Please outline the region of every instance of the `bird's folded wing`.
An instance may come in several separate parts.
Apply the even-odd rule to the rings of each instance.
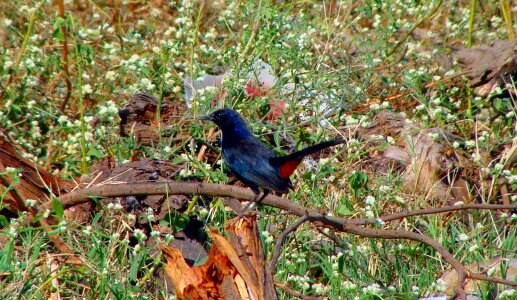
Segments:
[[[239,151],[225,151],[224,155],[225,163],[229,166],[233,173],[261,187],[276,190],[279,188],[277,183],[281,181],[278,172],[269,162],[269,158],[272,153],[262,151],[260,148],[247,147],[241,144]]]

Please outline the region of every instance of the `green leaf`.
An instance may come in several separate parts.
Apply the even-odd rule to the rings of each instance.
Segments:
[[[137,276],[140,269],[141,262],[143,257],[143,255],[139,253],[134,257],[130,270],[130,279],[131,281],[136,282],[138,278]]]
[[[10,223],[9,222],[5,216],[4,215],[0,215],[0,227],[8,227],[6,226]]]
[[[98,159],[103,158],[105,156],[104,152],[100,150],[93,147],[89,149],[88,154],[90,157]]]
[[[349,216],[353,214],[353,211],[349,209],[346,205],[339,205],[336,210],[337,215],[342,216]]]
[[[190,217],[186,214],[181,214],[174,211],[170,211],[160,222],[160,225],[165,226],[169,226],[176,232],[183,230],[190,222]]]
[[[57,198],[53,198],[52,200],[53,206],[53,210],[59,220],[62,220],[64,215],[64,208],[62,204]]]
[[[55,38],[59,41],[63,42],[65,40],[65,36],[61,29],[62,28],[58,28],[56,29],[55,29],[53,34],[54,38]]]
[[[359,199],[363,190],[366,190],[368,182],[368,177],[366,173],[361,171],[356,171],[351,174],[348,178],[348,182],[350,186],[350,187],[353,191],[354,196],[358,199]]]
[[[65,39],[65,35],[62,29],[62,27],[65,27],[65,29],[67,24],[66,21],[62,18],[58,17],[54,23],[53,26],[54,32],[53,34],[54,38],[55,38],[60,41],[64,41]]]
[[[90,64],[92,63],[94,56],[94,49],[89,45],[81,44],[83,45],[79,45],[79,51],[80,53],[82,58],[86,59],[89,65]]]

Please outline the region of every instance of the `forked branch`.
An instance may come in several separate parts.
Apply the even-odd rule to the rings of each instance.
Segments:
[[[423,243],[435,249],[456,271],[458,275],[458,282],[455,289],[458,296],[462,299],[467,299],[463,288],[467,276],[476,279],[517,286],[517,282],[487,276],[480,274],[470,274],[462,264],[442,245],[426,235],[400,230],[375,229],[362,226],[374,223],[377,219],[349,219],[338,217],[327,216],[313,209],[302,206],[288,199],[272,195],[268,196],[262,200],[262,204],[281,209],[300,217],[297,221],[288,227],[282,234],[276,248],[280,248],[286,236],[307,221],[343,232],[370,238],[399,239],[405,239]],[[235,186],[201,183],[177,182],[170,181],[164,182],[130,183],[97,185],[84,189],[78,189],[58,198],[66,208],[90,201],[92,198],[113,197],[135,195],[155,195],[159,194],[172,195],[204,195],[224,197],[231,197],[243,200],[251,200],[254,195],[251,190]],[[500,209],[517,209],[517,205],[484,205],[470,204],[461,206],[452,206],[398,213],[378,218],[384,221],[391,221],[411,216],[441,213],[460,210],[477,209],[495,210]],[[275,248],[275,254],[270,265],[271,269],[275,267],[280,251]],[[50,200],[42,206],[42,210],[53,208]]]

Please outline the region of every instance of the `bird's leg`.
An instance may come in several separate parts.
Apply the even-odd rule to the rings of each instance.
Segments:
[[[255,203],[259,203],[268,195],[270,191],[266,189],[264,189],[264,191],[261,196],[260,193],[260,191],[254,191],[255,195],[247,204],[239,214],[238,213],[237,219],[238,219],[244,216],[249,209],[252,204]]]

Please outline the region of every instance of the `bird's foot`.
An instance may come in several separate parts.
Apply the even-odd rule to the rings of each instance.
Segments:
[[[253,215],[257,213],[251,211],[250,208],[252,204],[256,202],[257,201],[250,201],[237,215],[234,219],[233,226],[239,219],[243,218],[247,221],[251,223],[250,219],[247,218],[248,215]]]
[[[251,206],[252,205],[256,203],[260,203],[269,193],[269,190],[264,190],[264,192],[261,197],[260,192],[256,192],[254,197],[248,202],[244,208],[240,211],[235,219],[235,220],[239,220],[239,219],[244,217],[247,221],[251,221],[250,220],[246,218],[246,214],[248,213]]]

